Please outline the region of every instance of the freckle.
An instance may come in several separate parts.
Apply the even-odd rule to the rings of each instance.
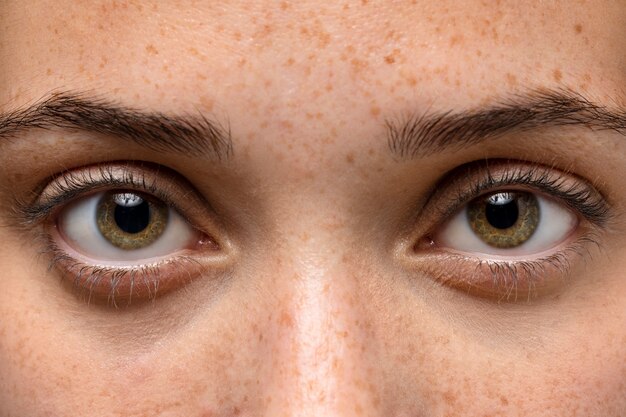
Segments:
[[[500,399],[501,403],[506,406],[507,404],[508,406],[509,402],[507,398],[503,396],[501,396]]]
[[[281,127],[288,130],[292,130],[293,128],[293,124],[291,121],[287,120],[281,120],[279,123]]]
[[[476,55],[480,57],[481,55],[482,57],[482,51],[480,50],[476,50]]]
[[[156,55],[158,54],[158,50],[157,49],[154,45],[150,44],[145,47],[146,52],[147,52],[152,55]]]
[[[200,101],[201,104],[203,109],[205,109],[208,111],[212,111],[214,105],[214,101],[206,96],[201,96]]]
[[[241,41],[242,37],[242,36],[241,32],[238,31],[234,33],[233,36],[236,41]]]
[[[559,69],[555,69],[553,72],[553,76],[555,80],[555,81],[559,82],[562,78],[562,74],[560,70]]]
[[[451,37],[449,41],[449,44],[451,47],[461,43],[463,36],[461,35],[455,35]]]
[[[446,391],[443,395],[443,398],[445,402],[449,405],[453,405],[455,404],[457,399],[455,394],[450,391]]]
[[[290,59],[289,57],[285,63],[285,66],[292,66],[295,62],[294,58],[292,57],[290,57]]]
[[[510,73],[507,73],[506,75],[506,79],[509,86],[516,86],[517,84],[517,80],[516,76]]]
[[[584,27],[580,24],[575,24],[574,27],[575,33],[580,34],[582,32],[583,28]]]
[[[387,64],[391,64],[395,63],[395,57],[392,55],[388,55],[384,57],[384,59]]]
[[[356,72],[360,72],[366,68],[367,64],[363,60],[355,58],[354,58],[350,61],[353,71]]]
[[[50,76],[50,74],[51,76],[53,72],[51,68],[47,68],[46,73],[46,75]]]
[[[381,113],[381,109],[377,106],[372,106],[370,109],[370,114],[373,116],[377,116]]]
[[[350,153],[346,155],[346,162],[350,164],[354,164],[355,158],[354,154],[352,153]]]

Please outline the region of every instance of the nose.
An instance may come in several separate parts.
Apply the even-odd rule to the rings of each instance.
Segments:
[[[283,301],[275,317],[274,361],[277,365],[273,367],[265,392],[267,411],[264,415],[277,416],[375,416],[382,415],[379,409],[380,403],[377,381],[377,353],[373,336],[369,334],[367,312],[360,294],[358,275],[351,271],[345,260],[330,266],[326,255],[323,262],[310,259],[294,268],[292,284],[282,296]]]

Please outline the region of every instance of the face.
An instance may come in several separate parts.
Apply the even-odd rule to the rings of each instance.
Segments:
[[[27,416],[165,416],[300,415],[347,416],[618,416],[626,414],[626,79],[626,5],[621,1],[560,2],[363,2],[235,2],[225,3],[43,2],[3,2],[0,8],[0,323],[0,414]]]

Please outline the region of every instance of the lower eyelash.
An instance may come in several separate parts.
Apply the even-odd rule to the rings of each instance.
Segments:
[[[601,249],[597,232],[590,231],[559,251],[544,257],[530,260],[506,261],[476,258],[469,255],[445,251],[438,251],[419,258],[416,263],[413,259],[413,267],[425,273],[441,284],[469,293],[469,294],[502,302],[531,301],[550,289],[563,284],[564,278],[568,277],[576,260],[587,260],[593,257],[593,248]],[[452,271],[449,265],[454,265]]]
[[[118,268],[100,265],[89,265],[75,259],[59,248],[52,238],[47,237],[47,251],[51,258],[49,265],[49,270],[56,269],[61,273],[61,280],[71,285],[73,293],[88,304],[97,303],[103,303],[116,308],[128,307],[135,300],[151,301],[175,288],[179,288],[193,281],[195,277],[204,271],[201,262],[190,256],[178,255],[157,263],[123,268]]]

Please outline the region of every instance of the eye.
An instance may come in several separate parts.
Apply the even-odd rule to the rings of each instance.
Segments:
[[[496,191],[476,198],[459,210],[433,237],[433,242],[438,246],[483,257],[491,255],[499,256],[528,257],[548,251],[568,239],[576,229],[578,224],[578,217],[566,206],[548,197],[526,191],[510,190],[508,191]]]
[[[119,190],[100,193],[84,198],[74,203],[60,213],[58,219],[59,234],[69,248],[83,257],[89,258],[89,263],[104,264],[123,264],[145,263],[156,258],[170,256],[195,244],[201,238],[200,234],[172,208],[157,198],[144,193],[128,190]]]
[[[567,288],[566,282],[584,263],[585,258],[600,248],[600,241],[611,217],[611,210],[607,201],[598,190],[584,179],[558,169],[521,161],[501,160],[488,160],[470,163],[451,171],[438,185],[422,210],[420,220],[424,226],[416,232],[416,237],[407,240],[411,246],[403,246],[407,251],[401,251],[408,267],[448,287],[460,290],[468,295],[500,301],[529,300]]]
[[[119,307],[140,301],[153,300],[162,294],[180,288],[196,279],[222,276],[233,257],[232,247],[215,211],[201,193],[183,176],[163,166],[141,162],[124,161],[83,167],[60,173],[47,182],[35,201],[17,205],[23,222],[42,229],[43,251],[50,259],[50,264],[60,276],[62,283],[70,285],[73,292],[88,303],[93,302]]]

